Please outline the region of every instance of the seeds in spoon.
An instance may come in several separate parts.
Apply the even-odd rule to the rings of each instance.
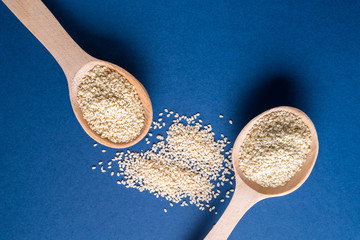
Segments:
[[[84,118],[87,122],[90,128],[102,137],[107,139],[115,143],[127,143],[139,136],[144,126],[145,121],[144,110],[136,89],[126,78],[116,71],[107,67],[97,65],[86,74],[78,88],[77,99],[81,109]]]
[[[240,149],[240,161],[239,166],[245,177],[259,184],[264,187],[273,187],[284,186],[301,168],[310,150],[311,140],[311,134],[309,129],[299,117],[287,111],[279,110],[268,114],[259,119],[251,129],[247,135]]]

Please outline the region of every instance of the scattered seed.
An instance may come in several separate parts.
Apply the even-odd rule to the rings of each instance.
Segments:
[[[228,145],[225,139],[214,140],[214,132],[210,124],[204,126],[197,117],[201,115],[198,113],[192,116],[179,116],[175,118],[167,129],[165,137],[161,134],[157,134],[155,128],[160,128],[165,122],[154,121],[152,125],[154,130],[151,134],[155,136],[159,140],[155,143],[150,143],[149,138],[145,139],[150,149],[138,152],[128,150],[114,157],[113,160],[118,164],[119,170],[117,173],[117,177],[123,176],[123,180],[117,180],[127,188],[135,188],[141,191],[147,190],[155,195],[155,197],[163,197],[170,202],[170,207],[175,203],[181,203],[180,206],[196,205],[201,211],[205,210],[205,205],[210,208],[209,202],[220,195],[220,190],[213,188],[223,186],[230,176],[232,169],[231,161],[224,153],[224,148]],[[183,200],[189,198],[189,203]],[[213,205],[211,212],[215,209]],[[196,168],[196,173],[192,170]],[[216,187],[212,182],[216,182]]]

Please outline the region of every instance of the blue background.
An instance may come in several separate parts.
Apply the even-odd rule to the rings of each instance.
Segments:
[[[43,1],[68,32],[83,49],[95,57],[115,63],[129,71],[141,81],[148,91],[152,101],[155,115],[166,107],[182,114],[200,113],[204,122],[211,123],[216,133],[223,133],[233,141],[244,125],[254,116],[271,107],[282,105],[289,105],[300,108],[310,116],[317,128],[320,144],[319,156],[313,172],[306,183],[297,191],[284,197],[265,200],[254,206],[243,218],[234,230],[229,239],[360,239],[360,183],[359,179],[360,133],[360,1],[202,1],[64,0],[47,0]],[[98,160],[109,161],[116,151],[108,148],[106,153],[101,152],[102,146],[92,147],[93,140],[88,137],[77,122],[70,105],[66,80],[60,67],[47,51],[1,2],[0,4],[0,185],[0,239],[200,239],[205,236],[229,203],[229,198],[224,203],[214,200],[218,215],[200,211],[195,206],[170,208],[165,200],[156,198],[151,194],[117,185],[114,177],[90,169]],[[148,147],[143,140],[131,150],[144,149]],[[227,123],[230,117],[234,122],[233,126]],[[224,113],[224,120],[217,116]],[[169,213],[162,212],[165,206]]]

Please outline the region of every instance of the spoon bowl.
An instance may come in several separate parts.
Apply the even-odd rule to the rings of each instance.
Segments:
[[[114,148],[125,148],[133,145],[140,141],[149,131],[152,121],[153,114],[151,102],[148,94],[146,90],[138,80],[124,69],[114,64],[94,58],[81,49],[71,38],[43,3],[39,0],[23,1],[25,0],[2,0],[5,4],[25,26],[48,50],[59,64],[64,72],[68,82],[69,92],[71,104],[76,117],[82,127],[87,134],[96,141],[103,145]],[[132,141],[124,143],[115,143],[107,139],[102,137],[91,129],[83,117],[80,107],[77,101],[77,96],[78,88],[84,76],[96,65],[101,65],[107,67],[116,71],[125,77],[135,88],[142,103],[144,110],[145,124],[140,134]]]
[[[261,194],[268,196],[280,196],[288,194],[294,191],[302,185],[306,180],[310,174],[316,161],[317,156],[319,147],[316,130],[311,120],[305,113],[298,109],[291,107],[284,106],[280,107],[277,107],[264,112],[253,119],[244,127],[238,136],[234,144],[232,153],[233,165],[235,171],[235,175],[243,181],[247,185],[254,190]],[[310,150],[305,161],[302,166],[300,171],[297,172],[284,186],[280,186],[275,188],[269,187],[264,187],[252,181],[245,177],[240,169],[239,165],[240,159],[239,155],[240,151],[240,148],[244,141],[248,133],[253,127],[257,122],[260,119],[266,115],[278,111],[286,111],[292,113],[300,118],[309,129],[311,134],[311,143]]]
[[[232,152],[232,158],[236,183],[235,190],[230,203],[221,217],[205,238],[207,240],[218,240],[227,239],[230,234],[242,217],[253,205],[262,200],[267,198],[281,196],[291,193],[297,189],[306,181],[312,170],[317,158],[319,147],[318,139],[316,130],[310,118],[302,111],[293,107],[281,106],[282,107],[277,107],[264,112],[253,119],[244,127],[238,136],[234,144]],[[266,115],[276,111],[286,111],[292,113],[300,118],[309,129],[311,134],[311,141],[310,150],[302,167],[285,185],[274,188],[270,187],[264,187],[255,182],[252,181],[245,177],[239,166],[240,158],[240,149],[246,137],[249,132],[257,122],[260,119]]]
[[[125,148],[131,146],[135,144],[145,137],[149,130],[151,126],[153,114],[151,102],[148,94],[146,90],[140,82],[134,77],[124,69],[114,64],[104,61],[94,59],[82,66],[71,81],[69,81],[69,91],[71,104],[76,117],[80,124],[83,128],[86,133],[92,138],[103,145],[114,148]],[[86,121],[83,117],[77,98],[78,88],[82,81],[85,75],[93,68],[98,65],[101,65],[114,70],[119,73],[127,79],[135,88],[139,97],[141,102],[144,109],[145,121],[144,126],[140,134],[133,140],[129,142],[125,143],[115,143],[107,139],[102,137],[90,128]]]

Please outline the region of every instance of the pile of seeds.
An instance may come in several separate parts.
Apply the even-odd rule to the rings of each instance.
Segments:
[[[145,151],[137,152],[133,152],[129,150],[125,152],[118,152],[114,158],[108,164],[108,168],[112,168],[111,166],[112,162],[116,162],[118,166],[117,170],[111,170],[111,176],[116,174],[119,178],[116,183],[142,191],[146,190],[153,194],[157,197],[161,196],[171,202],[177,203],[181,202],[181,206],[186,206],[189,204],[195,204],[201,211],[208,207],[211,212],[215,207],[209,205],[209,202],[220,195],[220,186],[223,186],[228,180],[232,185],[233,178],[232,164],[230,159],[231,155],[231,150],[225,150],[230,142],[222,133],[218,140],[215,140],[211,125],[203,125],[198,113],[189,117],[180,115],[166,109],[165,112],[160,114],[158,121],[154,121],[152,127],[152,131],[162,128],[166,125],[162,118],[171,116],[173,119],[167,131],[166,138],[160,134],[148,133],[146,143],[150,143],[152,137],[154,143],[151,148]],[[101,171],[106,171],[103,165]],[[231,193],[228,191],[227,196]]]
[[[143,107],[135,88],[126,78],[116,71],[106,67],[97,65],[91,70],[87,74],[83,79],[78,89],[77,98],[79,104],[84,118],[87,122],[90,128],[103,138],[106,138],[115,143],[125,143],[134,140],[141,132],[144,126],[145,119]]]
[[[249,179],[259,184],[264,187],[276,187],[285,185],[301,168],[305,160],[310,149],[311,141],[311,135],[309,129],[299,117],[287,111],[281,110],[270,113],[260,118],[256,124],[252,128],[246,137],[240,149],[240,161],[239,166],[245,176]]]

